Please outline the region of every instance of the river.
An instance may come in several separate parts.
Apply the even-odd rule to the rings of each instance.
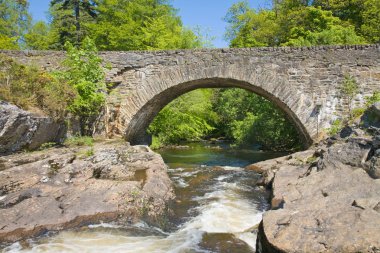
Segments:
[[[248,164],[284,155],[284,153],[266,152],[230,148],[225,144],[191,143],[188,148],[176,149],[165,149],[158,151],[170,167],[169,174],[175,185],[176,200],[172,207],[173,211],[170,217],[168,228],[164,231],[156,227],[149,226],[143,222],[128,226],[122,227],[111,224],[100,224],[74,230],[57,233],[21,243],[16,243],[7,248],[3,252],[91,252],[157,253],[176,252],[180,253],[201,252],[223,252],[246,253],[255,251],[257,226],[261,219],[262,214],[268,207],[268,191],[256,185],[259,175],[243,168]]]

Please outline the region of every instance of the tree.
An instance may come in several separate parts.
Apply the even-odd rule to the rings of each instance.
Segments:
[[[37,50],[48,50],[51,42],[51,38],[49,37],[50,33],[49,34],[50,31],[49,26],[43,21],[37,21],[31,28],[25,36],[25,41],[27,48]]]
[[[0,0],[0,49],[18,49],[23,44],[24,40],[24,35],[28,28],[30,24],[31,18],[28,12],[28,2],[25,0]]]
[[[331,11],[333,15],[343,21],[348,21],[355,26],[356,29],[359,30],[363,22],[363,19],[361,14],[364,9],[364,2],[368,0],[314,0],[313,3],[314,6],[318,7],[318,6],[325,10]]]
[[[347,21],[343,21],[333,15],[331,11],[324,10],[320,7],[309,6],[309,2],[294,0],[279,1],[275,6],[276,10],[263,10],[257,11],[248,7],[245,1],[232,6],[226,16],[226,20],[230,25],[226,32],[226,36],[230,41],[230,47],[236,47],[278,46],[305,46],[337,44],[363,44],[367,41],[355,31],[355,27]]]
[[[306,7],[292,12],[288,14],[289,19],[282,19],[280,26],[289,28],[290,32],[284,40],[285,42],[281,45],[288,46],[301,46],[324,45],[331,45],[362,44],[366,43],[364,38],[356,34],[354,27],[339,20],[339,18],[333,16],[330,11],[325,11],[320,8],[310,7]]]
[[[356,81],[352,76],[346,75],[345,76],[341,86],[341,90],[342,94],[348,101],[348,106],[349,118],[352,118],[352,104],[353,100],[358,93],[359,91],[359,87]]]
[[[364,7],[362,13],[362,17],[363,21],[361,27],[361,31],[364,36],[372,43],[380,43],[380,1],[376,0],[366,0],[364,3]]]
[[[50,4],[50,14],[52,18],[52,22],[51,23],[53,35],[55,42],[52,46],[53,48],[60,49],[64,46],[67,41],[79,47],[81,41],[88,35],[87,24],[93,22],[97,15],[96,8],[97,4],[95,0],[52,0]]]
[[[154,147],[156,148],[162,145],[173,144],[179,143],[181,141],[190,141],[199,140],[210,134],[214,129],[218,117],[212,109],[211,99],[213,95],[213,91],[210,89],[199,89],[185,94],[174,100],[162,109],[160,113],[155,118],[149,127],[149,133],[154,136]]]
[[[104,0],[99,3],[97,10],[98,14],[97,22],[89,25],[90,34],[99,49],[104,50],[142,50],[165,49],[188,48],[193,48],[203,46],[195,33],[183,27],[181,20],[176,14],[175,9],[165,1],[159,0],[132,0],[128,1],[114,0]]]
[[[238,145],[260,144],[263,149],[272,150],[287,150],[299,148],[301,144],[298,133],[292,123],[286,118],[284,113],[278,110],[271,102],[260,96],[248,91],[241,89],[232,88],[228,89],[220,89],[214,94],[213,109],[220,118],[216,127],[222,132],[220,133],[233,141]]]
[[[56,73],[58,78],[67,82],[72,87],[73,87],[77,94],[73,102],[69,105],[68,109],[73,115],[77,116],[80,122],[81,130],[81,135],[92,135],[91,129],[94,119],[101,109],[105,100],[105,96],[104,94],[106,90],[104,70],[101,65],[102,59],[98,56],[98,52],[93,41],[87,37],[83,41],[80,48],[75,47],[69,42],[66,43],[67,56],[63,64],[65,70]]]

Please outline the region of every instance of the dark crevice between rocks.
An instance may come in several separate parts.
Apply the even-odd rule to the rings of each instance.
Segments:
[[[352,206],[360,209],[365,210],[365,208],[359,205],[356,201],[355,199],[352,204]]]
[[[264,232],[263,222],[261,221],[258,229],[258,233],[256,241],[256,253],[287,253],[284,251],[282,251],[277,248],[271,244],[269,242]]]
[[[100,179],[102,174],[102,168],[95,168],[93,171],[93,177],[96,179]]]

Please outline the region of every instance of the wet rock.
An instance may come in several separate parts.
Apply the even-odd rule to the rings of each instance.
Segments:
[[[12,242],[22,239],[39,235],[48,231],[54,231],[76,227],[94,223],[114,221],[121,222],[128,222],[145,216],[148,222],[157,222],[166,211],[168,203],[174,196],[171,182],[166,172],[167,168],[161,157],[153,152],[147,147],[135,147],[119,142],[95,143],[93,156],[81,159],[75,154],[83,152],[84,147],[75,149],[57,148],[35,152],[9,156],[5,157],[4,169],[0,173],[0,242]],[[136,180],[134,176],[136,169],[140,164],[146,172],[145,180]],[[123,158],[134,156],[133,162],[128,162]],[[144,161],[139,161],[137,157],[142,157]],[[98,171],[100,176],[96,176]]]
[[[32,150],[36,149],[46,142],[60,142],[65,134],[66,128],[64,124],[55,122],[53,119],[45,116],[39,116],[20,109],[18,107],[3,101],[0,101],[0,154],[5,154],[15,152],[24,149]]]
[[[200,247],[208,252],[214,252],[227,253],[231,252],[242,253],[246,253],[253,252],[251,248],[248,244],[243,241],[236,238],[233,234],[221,233],[207,233],[203,234],[202,240],[200,244]]]

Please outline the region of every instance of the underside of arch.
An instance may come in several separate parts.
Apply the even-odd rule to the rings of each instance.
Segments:
[[[150,145],[151,139],[146,131],[150,124],[159,112],[170,102],[180,96],[190,91],[201,88],[241,88],[257,94],[267,99],[284,112],[287,118],[293,123],[297,130],[303,143],[305,148],[309,147],[313,141],[308,131],[294,112],[279,98],[268,92],[262,88],[243,81],[233,79],[219,78],[209,78],[205,79],[200,79],[188,82],[181,83],[171,87],[161,92],[148,101],[145,105],[141,107],[133,117],[127,127],[125,134],[125,138],[133,145],[143,144],[146,145]]]

